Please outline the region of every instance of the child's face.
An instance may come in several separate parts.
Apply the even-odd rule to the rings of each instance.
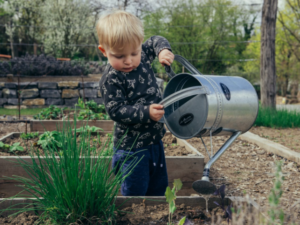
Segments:
[[[124,72],[131,72],[131,71],[139,66],[141,59],[141,44],[137,47],[131,48],[133,47],[129,46],[126,47],[121,50],[106,49],[106,51],[100,44],[99,48],[102,52],[105,57],[107,57],[109,62],[113,68],[119,71]]]

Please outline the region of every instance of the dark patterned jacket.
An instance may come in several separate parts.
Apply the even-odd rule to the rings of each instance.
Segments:
[[[165,129],[162,123],[159,123],[150,119],[149,110],[149,106],[154,103],[158,103],[163,99],[153,71],[151,67],[151,63],[155,58],[163,49],[167,49],[172,50],[168,42],[165,38],[158,36],[152,36],[142,45],[141,62],[137,68],[128,73],[117,71],[109,64],[106,67],[100,82],[100,89],[107,113],[116,123],[114,134],[114,146],[118,149],[124,149],[139,148],[159,142],[165,134]]]

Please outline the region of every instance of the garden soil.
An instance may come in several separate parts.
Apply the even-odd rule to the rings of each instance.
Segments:
[[[169,211],[169,205],[163,204],[152,206],[147,206],[143,203],[139,204],[131,204],[133,206],[122,209],[122,210],[130,213],[122,213],[118,215],[117,222],[118,225],[125,225],[158,224],[165,225],[168,223]],[[214,208],[214,209],[207,212],[205,208],[195,207],[186,206],[186,204],[176,205],[176,210],[172,217],[173,224],[178,224],[178,222],[181,218],[185,216],[193,224],[211,224],[213,218],[214,222],[219,222],[216,224],[227,224],[226,219],[224,216],[224,211],[219,207]]]
[[[15,143],[19,142],[20,144],[24,149],[24,151],[19,151],[9,152],[9,149],[1,149],[0,147],[0,156],[13,156],[17,155],[22,156],[29,155],[29,151],[31,151],[33,146],[33,148],[38,148],[41,155],[43,155],[43,150],[37,143],[39,139],[38,138],[34,138],[29,140],[24,140],[20,138],[12,137],[11,138],[7,138],[4,143],[7,144],[12,145]],[[177,139],[169,133],[165,135],[163,139],[165,154],[167,156],[187,156],[190,154],[195,154],[185,149],[187,148],[184,147],[177,144]],[[101,151],[104,147],[108,140],[108,136],[104,134],[100,135],[99,134],[101,144],[98,144],[98,138],[95,134],[95,136],[91,136],[90,142],[90,146],[97,146],[97,151]]]
[[[130,207],[123,208],[121,212],[116,213],[116,225],[166,225],[169,219],[169,206],[165,204],[160,204],[153,206],[148,206],[143,203],[139,204],[134,204]],[[213,209],[206,212],[206,209],[197,207],[198,208],[188,206],[183,204],[179,205],[176,205],[176,210],[172,217],[173,224],[178,224],[178,222],[182,217],[186,216],[190,222],[195,225],[202,224],[210,225],[213,220],[217,224],[223,225],[228,224],[224,215],[224,211],[218,207]],[[23,213],[14,218],[4,217],[0,217],[0,224],[23,225],[33,225],[38,220],[38,216],[34,215],[30,213]],[[81,225],[88,224],[83,222],[73,223],[69,225]]]
[[[288,216],[296,217],[300,219],[300,165],[276,155],[270,153],[256,145],[248,142],[237,139],[213,165],[212,164],[210,175],[211,182],[215,183],[218,187],[224,183],[226,186],[226,196],[248,196],[258,203],[261,207],[261,211],[266,215],[269,208],[268,197],[273,186],[275,165],[276,161],[283,160],[282,172],[285,179],[282,185],[283,194],[280,200],[280,205],[284,211]],[[253,127],[250,132],[271,137],[278,132],[281,136],[280,143],[292,149],[298,146],[296,141],[292,141],[294,137],[299,137],[299,128],[289,129],[275,129],[260,127]],[[209,158],[203,145],[199,138],[192,138],[187,141],[205,156],[205,163]],[[222,145],[226,141],[228,137],[219,137],[217,136],[212,138],[213,150],[215,153]],[[169,136],[164,139],[166,148],[171,147],[176,149],[174,155],[183,150],[178,150],[179,146],[174,142],[174,138]],[[210,153],[211,150],[210,141],[210,137],[204,137],[204,141]],[[136,214],[130,214],[131,218],[138,218],[142,215]],[[293,142],[293,146],[288,145]],[[132,211],[136,212],[132,206]],[[145,212],[141,214],[145,216]]]

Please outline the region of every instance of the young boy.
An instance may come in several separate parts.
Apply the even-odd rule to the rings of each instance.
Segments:
[[[99,19],[96,27],[99,40],[99,48],[103,55],[108,58],[108,62],[100,82],[100,89],[107,113],[116,123],[114,135],[114,143],[115,153],[113,157],[113,166],[117,170],[121,169],[126,175],[133,159],[141,160],[134,168],[131,175],[126,178],[121,187],[121,193],[125,196],[163,196],[168,185],[168,180],[163,145],[161,140],[165,133],[164,125],[158,122],[164,115],[163,105],[156,104],[163,100],[150,63],[158,56],[159,62],[163,65],[169,65],[173,62],[174,56],[168,42],[165,38],[158,36],[154,36],[150,38],[143,44],[144,35],[143,28],[141,21],[133,15],[124,11],[115,11],[106,14]],[[125,157],[127,161],[123,164]],[[134,157],[127,157],[133,155]]]

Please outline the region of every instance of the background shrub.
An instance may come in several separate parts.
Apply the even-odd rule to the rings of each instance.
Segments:
[[[59,76],[78,76],[82,75],[102,73],[103,67],[99,63],[95,62],[88,62],[75,60],[73,61],[59,61],[55,58],[51,56],[42,55],[36,56],[27,54],[21,57],[16,57],[8,61],[4,62],[0,62],[0,76],[5,76],[9,74],[24,76],[40,76],[44,75]]]

